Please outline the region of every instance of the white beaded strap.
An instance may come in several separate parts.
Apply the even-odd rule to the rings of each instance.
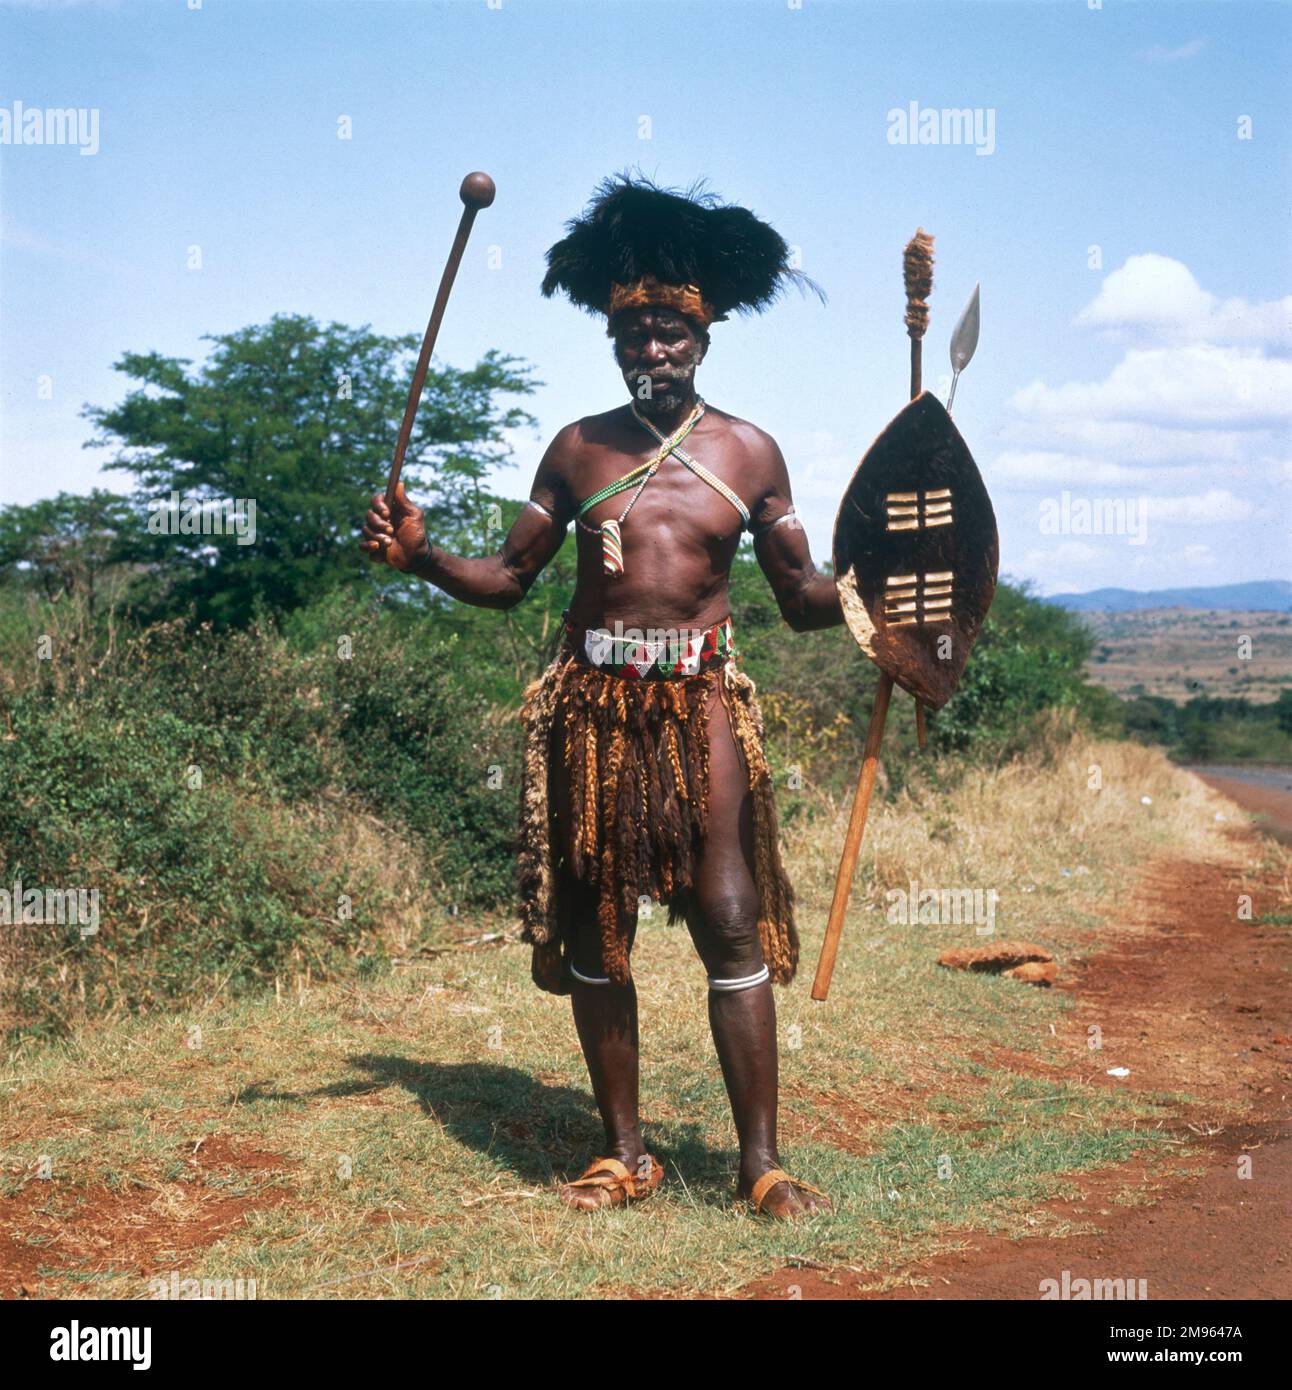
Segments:
[[[572,976],[582,983],[589,985],[609,985],[610,981],[609,977],[591,977],[584,975],[575,968],[571,962],[569,969]]]
[[[553,514],[541,504],[532,498],[527,501],[526,505],[536,509],[550,520],[554,520]]]
[[[689,469],[725,498],[737,511],[745,528],[750,526],[750,514],[742,500],[729,486],[680,447],[680,443],[674,442],[667,437],[651,422],[640,414],[635,402],[630,402],[630,410],[636,420],[664,445],[663,456],[671,453]]]
[[[713,977],[707,977],[710,990],[714,992],[737,992],[754,987],[766,981],[770,978],[768,966],[764,965],[760,970],[752,975],[735,979],[720,979]]]

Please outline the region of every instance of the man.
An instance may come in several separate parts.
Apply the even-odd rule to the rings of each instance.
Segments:
[[[664,1176],[639,1129],[637,1006],[628,962],[641,900],[668,902],[671,920],[684,919],[709,978],[709,1018],[740,1141],[738,1194],[774,1217],[795,1218],[829,1207],[822,1193],[782,1171],[776,1143],[777,1077],[776,1017],[771,985],[792,979],[799,955],[790,887],[781,863],[774,801],[752,682],[735,667],[727,588],[730,567],[746,528],[787,623],[800,632],[843,622],[834,581],[816,571],[794,511],[785,461],[771,436],[699,399],[694,376],[709,347],[709,325],[732,311],[761,310],[793,277],[784,240],[747,210],[622,177],[604,183],[583,216],[549,252],[544,294],[560,289],[583,308],[603,315],[632,402],[564,427],[543,455],[527,505],[495,557],[458,558],[427,541],[420,512],[399,492],[392,517],[381,494],[374,497],[361,542],[365,551],[467,603],[503,609],[516,605],[560,547],[572,520],[578,525],[578,568],[562,654],[525,696],[526,746],[520,853],[524,935],[534,948],[533,977],[542,988],[568,994],[606,1134],[606,1150],[560,1194],[573,1208],[594,1209],[648,1196]]]

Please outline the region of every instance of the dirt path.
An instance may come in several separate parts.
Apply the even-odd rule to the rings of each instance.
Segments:
[[[1243,808],[1257,817],[1260,830],[1286,845],[1292,845],[1292,769],[1263,767],[1248,768],[1217,766],[1190,769],[1206,783]]]
[[[1174,1163],[1171,1175],[1150,1182],[1142,1165],[1132,1164],[1079,1177],[1082,1200],[1050,1203],[1047,1208],[1094,1232],[1065,1238],[1006,1239],[966,1233],[964,1249],[910,1265],[896,1281],[853,1270],[786,1269],[746,1287],[746,1298],[1039,1299],[1046,1279],[1146,1279],[1148,1298],[1292,1298],[1292,926],[1256,922],[1261,914],[1288,910],[1272,883],[1256,891],[1251,921],[1237,917],[1242,882],[1231,865],[1163,861],[1147,871],[1124,915],[1129,929],[1113,928],[1099,953],[1067,963],[1063,986],[1077,994],[1077,1006],[1058,1027],[1075,1061],[1068,1075],[1099,1085],[1126,1085],[1147,1091],[1187,1092],[1196,1102],[1179,1108],[1166,1128],[1204,1151]],[[1090,1053],[1085,1040],[1092,1024],[1103,1033],[1103,1050]],[[1116,1205],[1111,1197],[1137,1189],[1137,1205]],[[1285,795],[1278,810],[1292,825],[1292,798]],[[1107,1076],[1113,1066],[1130,1068],[1128,1078]]]

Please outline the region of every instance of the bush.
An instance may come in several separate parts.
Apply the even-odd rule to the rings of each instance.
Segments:
[[[566,553],[519,609],[503,614],[449,604],[424,588],[383,600],[335,590],[278,622],[265,613],[244,629],[223,632],[174,620],[139,629],[121,627],[113,611],[88,612],[73,593],[51,603],[0,585],[0,772],[8,795],[0,813],[0,864],[29,885],[101,889],[100,937],[84,942],[76,931],[27,927],[6,937],[3,987],[9,1021],[17,1029],[61,1029],[78,1013],[180,1001],[217,988],[235,991],[303,971],[327,974],[358,959],[379,970],[390,939],[443,933],[447,912],[510,910],[520,761],[519,703],[524,686],[551,657],[572,578],[572,558]],[[1120,725],[1120,706],[1083,682],[1090,637],[1074,617],[1003,584],[958,693],[929,723],[934,757],[914,757],[913,700],[894,698],[885,743],[885,780],[892,796],[915,766],[948,786],[967,763],[1053,739],[1079,722]],[[843,630],[795,635],[784,623],[748,549],[737,558],[731,592],[738,647],[761,692],[784,822],[815,816],[854,785],[878,673]],[[42,635],[51,659],[37,659]]]
[[[930,737],[939,748],[999,756],[1022,750],[1032,733],[1037,717],[1049,710],[1071,710],[1090,725],[1106,725],[1111,715],[1106,698],[1085,680],[1085,666],[1093,647],[1093,637],[1080,618],[1064,609],[1043,603],[1024,587],[1002,583],[955,695],[930,723]]]
[[[303,969],[328,974],[357,954],[379,952],[387,915],[407,912],[413,894],[432,895],[441,904],[494,907],[510,899],[511,849],[518,783],[518,727],[467,703],[457,687],[453,644],[419,639],[377,612],[347,613],[353,655],[339,659],[336,640],[301,653],[266,626],[226,635],[170,623],[146,629],[99,662],[33,661],[0,689],[0,775],[7,792],[0,830],[4,885],[98,888],[101,918],[99,936],[84,940],[76,929],[30,925],[8,929],[3,963],[6,1022],[20,1031],[62,1029],[74,1014],[176,1001],[219,984],[233,990]],[[398,874],[338,852],[347,820],[376,816]]]

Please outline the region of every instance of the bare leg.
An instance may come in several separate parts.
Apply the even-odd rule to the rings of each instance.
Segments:
[[[635,1171],[645,1150],[639,1126],[639,1045],[636,985],[588,984],[575,980],[572,989],[573,1016],[607,1138],[604,1154],[616,1158]],[[591,931],[579,937],[573,961],[580,973],[597,979],[603,975],[597,942],[588,943],[586,938],[595,936],[595,922]]]
[[[638,1176],[648,1176],[650,1171],[639,1123],[639,1044],[637,998],[634,984],[586,983],[574,978],[571,994],[573,1016],[605,1134],[605,1146],[599,1156],[616,1158]],[[604,978],[595,897],[563,868],[558,896],[566,939],[574,941],[573,964],[578,973],[595,980]],[[569,844],[569,793],[563,762],[555,758],[553,786],[559,844]],[[561,1197],[572,1207],[590,1208],[619,1203],[622,1193],[610,1204],[603,1189],[562,1187]],[[562,738],[559,722],[554,737]]]
[[[764,964],[757,924],[758,900],[753,871],[753,807],[744,770],[722,703],[716,699],[710,722],[710,802],[708,835],[697,876],[695,897],[688,920],[696,948],[712,981],[738,982],[760,973]],[[741,1150],[738,1190],[746,1196],[763,1173],[781,1166],[777,1149],[778,1068],[775,1003],[771,984],[766,981],[735,990],[709,989],[709,1018]],[[826,1200],[788,1183],[777,1183],[764,1197],[763,1208],[775,1216],[794,1217],[829,1208]]]

